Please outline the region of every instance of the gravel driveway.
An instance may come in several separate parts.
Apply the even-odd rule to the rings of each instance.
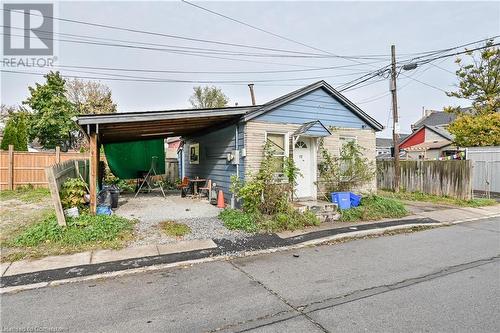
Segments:
[[[132,194],[120,196],[119,208],[115,210],[116,215],[139,220],[135,227],[138,237],[131,246],[137,246],[149,244],[162,244],[171,243],[181,240],[206,239],[219,239],[223,238],[233,240],[244,238],[249,235],[243,232],[228,230],[217,217],[220,211],[220,209],[203,200],[186,198],[181,198],[179,194],[171,194],[164,198],[160,194],[154,193],[148,194],[141,194],[135,199]],[[161,231],[158,224],[166,220],[170,220],[188,225],[191,229],[191,233],[179,238],[169,237]]]

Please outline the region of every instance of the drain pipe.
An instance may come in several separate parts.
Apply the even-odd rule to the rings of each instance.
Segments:
[[[238,139],[239,132],[238,129],[238,123],[236,123],[235,126],[235,150],[237,151],[239,150]],[[231,208],[234,209],[235,207],[235,202],[236,200],[235,195],[236,194],[232,193],[231,200]],[[238,158],[238,163],[236,163],[236,176],[238,180],[239,178],[239,160]]]

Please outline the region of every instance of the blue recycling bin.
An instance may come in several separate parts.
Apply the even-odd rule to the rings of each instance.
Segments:
[[[361,199],[362,197],[351,192],[349,192],[350,194],[350,201],[351,207],[358,207],[360,205]]]
[[[351,205],[350,192],[332,192],[331,195],[331,199],[333,203],[337,204],[338,208],[341,209],[350,209]]]

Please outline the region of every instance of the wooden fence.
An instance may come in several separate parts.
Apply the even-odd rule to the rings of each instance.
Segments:
[[[62,185],[67,178],[82,178],[85,182],[86,175],[88,175],[90,163],[86,160],[69,160],[64,162],[56,164],[45,169],[46,177],[50,191],[56,214],[57,220],[59,225],[66,225],[66,222],[60,198],[60,192]]]
[[[45,172],[45,168],[68,160],[83,159],[89,159],[88,153],[62,152],[57,148],[55,152],[22,152],[11,149],[8,151],[0,151],[0,190],[13,189],[17,187],[30,184],[36,187],[47,187],[48,185]]]
[[[470,161],[464,160],[456,160],[454,161],[400,161],[401,177],[400,187],[408,192],[420,192],[442,196],[448,196],[463,199],[472,199],[472,167]],[[394,161],[377,161],[377,188],[393,190],[394,181]]]

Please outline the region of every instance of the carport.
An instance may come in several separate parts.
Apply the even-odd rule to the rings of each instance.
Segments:
[[[209,109],[188,109],[157,111],[129,112],[125,113],[83,115],[77,116],[77,123],[88,137],[90,148],[90,176],[89,180],[90,200],[90,212],[95,215],[97,200],[97,181],[99,177],[99,171],[100,149],[102,144],[163,138],[177,136],[187,137],[202,133],[206,133],[231,124],[236,124],[243,115],[258,108],[260,106],[248,106],[246,107],[232,107]]]

